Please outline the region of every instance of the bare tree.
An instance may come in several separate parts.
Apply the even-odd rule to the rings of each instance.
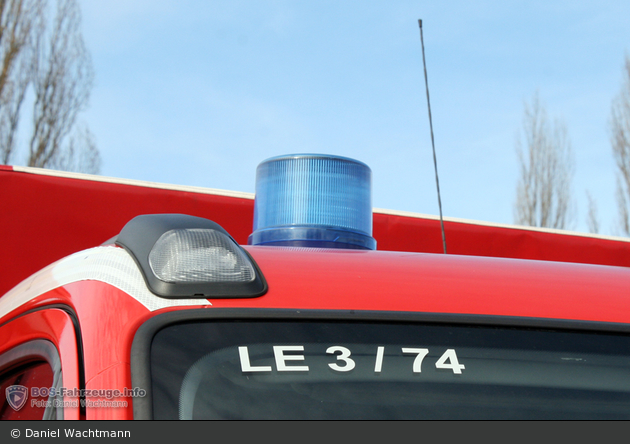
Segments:
[[[80,11],[76,0],[56,0],[56,14],[51,20],[48,16],[49,8],[44,0],[0,0],[2,11],[2,32],[15,37],[13,45],[0,34],[1,53],[0,66],[8,66],[6,80],[2,83],[4,71],[0,75],[0,133],[0,162],[8,163],[15,150],[17,129],[25,96],[29,87],[33,90],[32,115],[32,131],[28,142],[27,165],[38,167],[63,169],[96,173],[100,172],[100,158],[93,137],[87,128],[75,129],[75,123],[78,115],[87,105],[94,76],[91,60],[80,31]]]
[[[94,137],[86,125],[80,125],[73,130],[69,137],[68,143],[56,151],[55,155],[51,159],[47,167],[54,169],[68,171],[75,171],[96,174],[100,172],[101,162],[100,156],[94,140]]]
[[[629,204],[630,200],[630,60],[626,55],[624,78],[620,91],[613,101],[612,105],[610,123],[612,149],[617,168],[617,196],[619,216],[619,227],[623,234],[630,236]]]
[[[587,225],[590,233],[599,233],[600,227],[599,221],[597,215],[597,208],[595,200],[592,198],[591,194],[587,191],[588,208],[587,221]]]
[[[28,166],[45,167],[61,154],[62,144],[72,129],[78,113],[84,108],[88,101],[94,75],[89,54],[85,47],[79,27],[80,23],[80,13],[76,0],[59,0],[57,11],[52,30],[49,36],[44,33],[38,35],[35,44],[35,54],[32,67],[35,98],[33,108],[33,130],[30,142]]]
[[[515,205],[515,224],[562,229],[570,228],[573,222],[571,185],[574,169],[573,155],[565,124],[557,119],[553,124],[549,123],[545,108],[540,102],[538,94],[535,94],[531,104],[526,104],[523,125],[523,134],[517,139],[516,148],[520,169],[520,176],[517,185],[517,195]]]
[[[16,146],[16,135],[21,108],[30,79],[30,65],[33,54],[32,50],[33,36],[38,33],[41,28],[45,3],[37,0],[0,0],[0,146],[0,163],[9,163]]]

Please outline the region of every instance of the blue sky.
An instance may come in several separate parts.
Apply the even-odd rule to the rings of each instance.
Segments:
[[[268,157],[292,153],[327,153],[356,158],[373,168],[373,207],[438,215],[418,23],[422,18],[444,216],[512,224],[517,172],[515,141],[522,124],[524,105],[537,91],[550,117],[564,119],[576,158],[573,192],[576,208],[575,230],[586,231],[586,190],[596,199],[602,234],[615,234],[615,174],[608,129],[611,102],[621,87],[624,58],[630,49],[630,2],[618,1],[379,1],[209,1],[81,0],[84,38],[93,58],[96,79],[89,106],[81,116],[93,132],[103,160],[102,175],[249,192],[254,192],[256,165]]]

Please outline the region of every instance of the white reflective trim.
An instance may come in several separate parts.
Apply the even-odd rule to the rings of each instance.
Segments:
[[[168,184],[139,180],[127,179],[80,173],[52,170],[47,168],[43,168],[16,166],[12,166],[14,172],[42,175],[63,178],[67,178],[100,182],[108,184],[118,184],[177,191],[224,196],[254,200],[255,196],[254,193],[243,192],[192,186]]]
[[[443,217],[444,221],[477,226],[485,226],[493,228],[499,228],[555,234],[566,236],[573,236],[583,238],[588,238],[618,241],[629,243],[630,238],[592,233],[585,233],[559,229],[506,224],[500,223],[490,222],[451,217]],[[439,221],[439,216],[403,211],[375,208],[373,208],[373,214],[391,215],[419,219],[425,219]]]
[[[73,254],[43,269],[39,272],[16,286],[4,296],[0,297],[0,318],[4,316],[32,299],[56,288],[75,282],[89,280],[104,282],[117,288],[131,296],[151,311],[173,306],[204,305],[212,305],[207,299],[167,299],[156,296],[147,289],[144,279],[136,264],[129,254],[123,249],[111,246],[93,248]]]

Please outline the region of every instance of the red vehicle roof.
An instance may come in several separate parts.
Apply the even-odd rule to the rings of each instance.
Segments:
[[[344,250],[321,250],[275,247],[246,247],[257,262],[269,283],[269,293],[259,298],[243,299],[212,299],[213,307],[251,307],[307,309],[383,310],[392,311],[506,316],[630,323],[630,268],[618,267],[450,255]]]

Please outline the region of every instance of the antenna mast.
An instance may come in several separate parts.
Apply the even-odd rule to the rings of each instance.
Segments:
[[[443,218],[441,201],[437,165],[436,153],[434,139],[434,135],[432,123],[432,119],[427,74],[422,26],[422,19],[418,20],[420,31],[420,36],[422,48],[423,63],[428,110],[432,147],[436,182],[441,229],[444,255],[447,251]]]

